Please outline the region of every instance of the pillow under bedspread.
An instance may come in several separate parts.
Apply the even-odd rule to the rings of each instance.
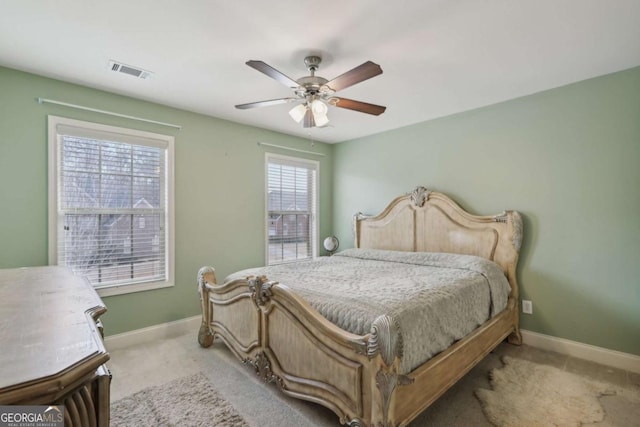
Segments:
[[[310,261],[248,269],[230,275],[224,282],[252,275],[263,275],[292,289],[306,300],[327,319],[339,327],[354,334],[364,335],[370,332],[372,322],[381,315],[386,314],[395,318],[400,328],[404,345],[404,353],[400,366],[401,373],[406,374],[469,333],[490,318],[505,309],[510,291],[510,286],[501,268],[495,263],[475,256],[439,253],[405,252],[362,249],[349,249],[328,257],[323,257]]]

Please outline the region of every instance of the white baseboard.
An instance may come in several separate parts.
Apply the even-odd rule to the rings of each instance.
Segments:
[[[521,329],[523,343],[534,347],[567,355],[640,374],[640,356],[607,349]],[[196,337],[201,321],[201,315],[195,316],[119,334],[105,337],[105,347],[110,351],[124,348],[144,342],[172,337],[191,332]]]
[[[546,350],[552,351],[609,366],[637,373],[640,373],[640,356],[634,355],[565,339],[555,337],[521,329],[524,344]]]
[[[158,339],[163,339],[172,337],[191,332],[194,336],[194,340],[196,339],[199,327],[201,323],[202,315],[195,316],[131,331],[119,334],[111,335],[104,338],[105,346],[108,351],[112,351],[128,347],[133,345]]]

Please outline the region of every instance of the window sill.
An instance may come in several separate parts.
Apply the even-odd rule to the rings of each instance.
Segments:
[[[148,282],[144,283],[133,284],[123,285],[116,285],[100,287],[95,289],[100,297],[104,297],[127,294],[132,293],[165,288],[174,286],[174,283],[170,282]]]

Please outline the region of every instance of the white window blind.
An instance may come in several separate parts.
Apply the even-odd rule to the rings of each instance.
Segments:
[[[89,122],[84,126],[72,125],[61,123],[55,124],[55,199],[56,223],[55,260],[57,264],[69,267],[77,274],[85,276],[97,288],[153,282],[170,282],[169,183],[169,141],[140,136],[138,132],[121,129],[117,132],[94,129]]]
[[[316,255],[317,241],[317,185],[318,163],[313,161],[277,156],[267,154],[267,161],[267,255],[267,263],[272,264],[312,258]]]

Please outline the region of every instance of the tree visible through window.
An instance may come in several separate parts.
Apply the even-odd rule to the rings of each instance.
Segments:
[[[316,230],[317,204],[316,200],[317,188],[317,162],[307,161],[300,159],[267,155],[267,225],[268,241],[267,246],[268,264],[285,262],[311,258],[315,256],[317,243]]]
[[[65,124],[62,118],[55,126],[56,184],[55,190],[56,230],[55,263],[70,267],[75,273],[85,276],[96,287],[153,282],[166,282],[170,280],[169,237],[169,143],[161,140],[140,138],[135,132],[127,137],[125,130],[119,128],[118,133],[92,128],[97,125],[88,123],[86,128]]]

